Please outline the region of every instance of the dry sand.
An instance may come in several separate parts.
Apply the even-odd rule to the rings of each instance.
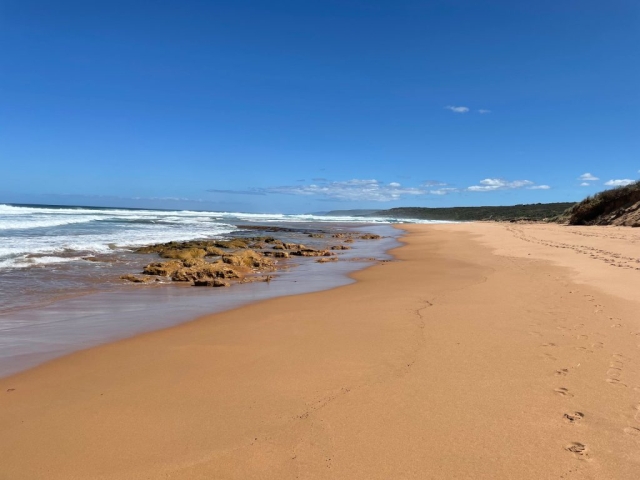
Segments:
[[[329,291],[275,299],[68,356],[0,381],[0,479],[310,479],[639,479],[640,470],[640,229],[489,224],[409,226],[404,246],[393,252],[397,259],[354,274],[357,283]]]

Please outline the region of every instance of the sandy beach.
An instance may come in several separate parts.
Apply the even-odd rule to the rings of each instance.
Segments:
[[[408,479],[640,479],[640,228],[475,223],[466,224],[404,226],[403,246],[392,251],[395,259],[353,274],[356,283],[326,291],[273,299],[76,353],[0,380],[0,479]]]

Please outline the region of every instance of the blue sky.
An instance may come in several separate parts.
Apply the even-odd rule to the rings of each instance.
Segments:
[[[334,209],[509,204],[576,200],[612,185],[640,177],[640,3],[635,0],[514,2],[510,1],[218,1],[109,2],[4,0],[0,5],[0,201],[11,202],[133,206],[298,213]]]

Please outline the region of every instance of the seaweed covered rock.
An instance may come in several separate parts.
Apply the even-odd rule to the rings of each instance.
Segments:
[[[248,247],[248,242],[242,239],[235,238],[230,240],[220,240],[213,242],[213,246],[220,248],[229,249],[243,249]]]
[[[242,266],[252,268],[269,268],[273,266],[273,262],[261,254],[252,250],[244,250],[230,254],[222,256],[222,261],[227,264],[235,266]]]
[[[177,259],[182,260],[188,260],[199,259],[203,258],[207,253],[205,249],[199,248],[194,248],[176,249],[170,248],[172,249],[165,249],[159,252],[160,257],[165,258]]]
[[[322,257],[315,261],[318,263],[327,263],[334,262],[338,261],[338,258],[334,256],[332,257]]]
[[[172,281],[182,282],[211,281],[217,278],[234,279],[240,278],[242,276],[236,270],[221,263],[214,263],[212,264],[204,262],[205,263],[189,267],[185,267],[174,272],[171,276]]]
[[[328,250],[319,250],[309,247],[303,246],[305,245],[300,245],[298,249],[290,252],[290,255],[299,256],[310,257],[327,256],[331,256],[336,254]]]
[[[364,240],[376,240],[381,238],[381,236],[376,234],[367,233],[367,234],[360,235],[358,238]]]
[[[277,250],[275,251],[267,251],[263,252],[263,255],[267,257],[282,258],[289,258],[290,254],[285,251]]]
[[[157,262],[151,263],[145,266],[142,273],[147,275],[170,276],[180,269],[184,268],[183,262],[176,260],[171,260],[164,262]]]
[[[330,247],[332,251],[333,250],[348,250],[352,248],[346,245],[335,245]]]
[[[221,256],[225,254],[225,252],[219,248],[214,246],[208,246],[206,249],[206,256]]]
[[[146,276],[142,276],[130,274],[126,274],[121,276],[120,275],[120,279],[128,281],[134,283],[149,283],[153,281],[153,277]]]

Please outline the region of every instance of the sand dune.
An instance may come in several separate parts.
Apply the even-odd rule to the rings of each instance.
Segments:
[[[640,479],[640,263],[640,233],[634,229],[543,225],[463,224],[434,226],[408,225],[403,247],[394,251],[396,259],[354,274],[355,284],[323,292],[275,299],[71,355],[0,381],[0,479],[130,479],[134,478],[223,479],[397,479]]]

